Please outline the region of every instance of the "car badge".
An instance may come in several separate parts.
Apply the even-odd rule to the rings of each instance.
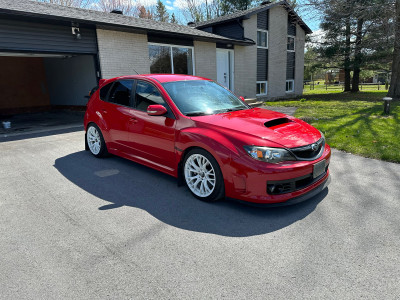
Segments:
[[[312,144],[311,147],[312,150],[315,151],[318,149],[318,145],[315,143],[316,144]]]

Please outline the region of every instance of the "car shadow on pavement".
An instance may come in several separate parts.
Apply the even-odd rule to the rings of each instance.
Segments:
[[[263,234],[276,231],[286,227],[308,216],[327,195],[328,189],[324,190],[317,196],[297,205],[273,208],[258,208],[230,201],[223,201],[215,203],[205,203],[194,198],[186,187],[178,187],[175,178],[133,162],[114,156],[104,159],[98,159],[92,156],[89,152],[81,151],[57,159],[54,166],[59,172],[74,184],[91,194],[107,202],[99,210],[117,209],[121,207],[136,207],[144,210],[162,222],[181,229],[232,237],[243,237]]]

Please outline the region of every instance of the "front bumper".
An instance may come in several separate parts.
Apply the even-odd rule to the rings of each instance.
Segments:
[[[320,193],[326,188],[327,188],[331,181],[331,177],[328,175],[324,182],[314,189],[305,194],[302,195],[294,198],[292,198],[284,202],[272,203],[258,203],[241,200],[233,198],[226,198],[229,200],[242,203],[247,205],[259,207],[278,207],[294,205],[305,201],[308,200],[313,197],[318,195]]]
[[[272,206],[288,205],[300,202],[312,197],[326,187],[329,182],[329,168],[331,153],[330,147],[327,144],[321,157],[314,161],[300,161],[277,164],[268,164],[260,163],[250,157],[242,156],[231,161],[230,169],[225,169],[228,180],[225,181],[226,198],[236,199],[250,204]],[[313,179],[314,166],[322,163],[325,160],[325,172],[320,176]],[[276,189],[271,189],[271,185],[277,187]]]

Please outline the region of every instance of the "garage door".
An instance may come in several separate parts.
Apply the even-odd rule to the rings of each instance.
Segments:
[[[46,24],[35,22],[28,22],[4,19],[0,19],[0,50],[3,51],[45,52],[62,53],[89,54],[97,54],[97,49],[96,32],[94,28],[79,28],[80,32],[79,40],[72,33],[72,26],[50,24]]]

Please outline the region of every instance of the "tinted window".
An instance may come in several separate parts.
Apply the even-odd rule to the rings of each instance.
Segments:
[[[106,98],[109,91],[113,83],[114,82],[110,83],[106,85],[100,89],[100,99],[105,101],[107,100]]]
[[[161,95],[156,87],[149,83],[142,81],[138,81],[136,87],[136,108],[139,110],[143,111],[147,111],[147,107],[150,105],[156,104],[160,104],[166,107],[165,103]]]
[[[130,104],[130,100],[133,82],[134,81],[128,80],[127,80],[116,81],[112,88],[109,96],[108,101],[117,104],[127,106],[131,105]]]

